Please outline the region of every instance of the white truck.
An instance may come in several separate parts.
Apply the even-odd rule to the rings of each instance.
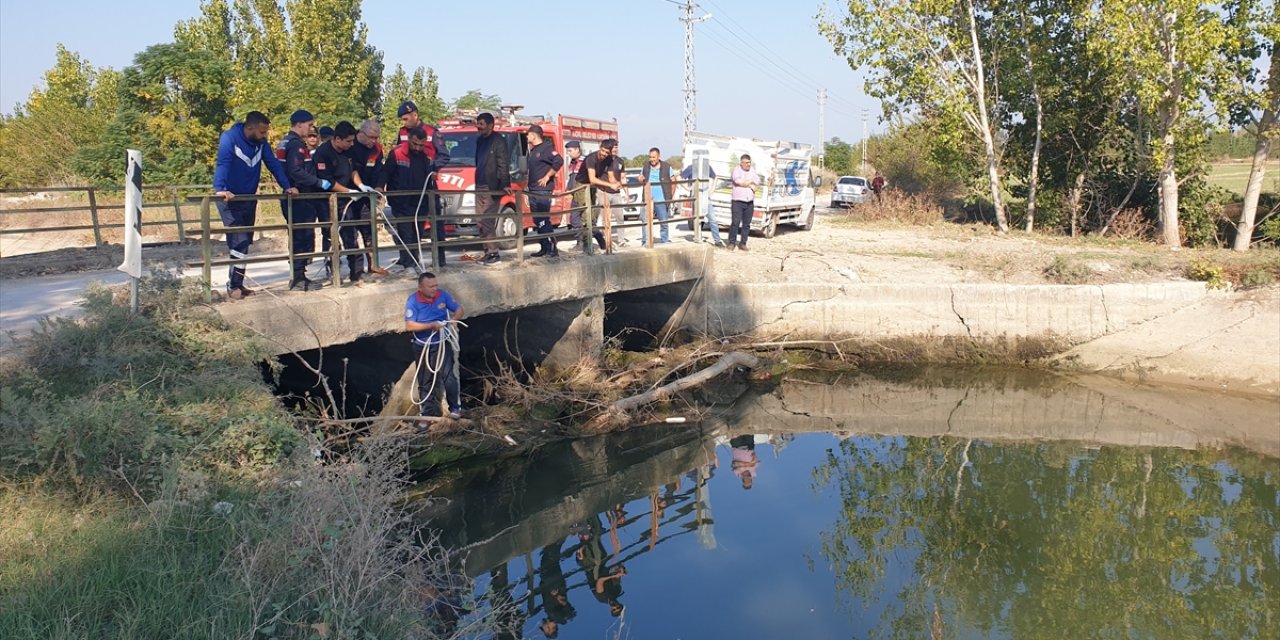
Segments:
[[[685,164],[696,168],[704,161],[714,176],[709,198],[716,223],[724,228],[730,223],[731,176],[743,153],[751,156],[753,169],[762,177],[756,191],[754,214],[750,227],[765,238],[773,238],[780,224],[790,224],[806,230],[813,228],[815,217],[815,186],[820,186],[821,178],[812,179],[811,170],[812,145],[798,143],[771,141],[750,138],[690,132],[683,151]]]

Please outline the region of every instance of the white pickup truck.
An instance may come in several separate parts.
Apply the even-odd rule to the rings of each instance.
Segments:
[[[815,186],[820,185],[821,178],[811,179],[811,145],[691,132],[684,147],[684,162],[689,165],[704,157],[708,161],[713,178],[710,199],[716,222],[723,227],[730,223],[731,177],[733,169],[739,165],[740,156],[745,153],[751,156],[753,169],[762,177],[756,191],[754,215],[750,227],[766,238],[774,237],[779,224],[790,224],[806,230],[813,228],[815,212]]]

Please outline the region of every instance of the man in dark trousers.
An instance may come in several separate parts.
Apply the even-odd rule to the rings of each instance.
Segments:
[[[475,205],[477,214],[497,214],[500,210],[502,196],[499,192],[511,193],[510,162],[510,151],[504,137],[494,133],[494,117],[488,112],[479,114],[475,123],[479,134],[476,142],[475,171]],[[485,264],[495,264],[500,260],[498,244],[496,240],[497,217],[486,217],[479,220],[480,235],[484,242],[484,257],[479,261]]]
[[[669,206],[664,202],[672,199],[674,195],[674,186],[672,182],[672,173],[670,165],[662,159],[660,150],[655,146],[649,150],[649,162],[642,167],[642,181],[650,187],[649,196],[654,203],[652,208],[654,215],[661,223],[658,243],[669,243],[669,225],[665,222],[669,217]],[[642,245],[647,243],[647,228],[641,227]]]
[[[555,231],[550,222],[551,194],[554,189],[556,176],[563,166],[563,159],[554,147],[552,142],[543,137],[543,130],[540,125],[534,124],[528,129],[528,140],[530,147],[528,154],[528,185],[530,210],[538,233],[543,236],[539,241],[541,248],[532,257],[558,257],[558,250],[554,241],[549,235]]]
[[[304,138],[315,133],[314,116],[306,110],[297,110],[290,116],[291,129],[277,148],[277,157],[283,161],[286,173],[292,185],[302,193],[318,193],[328,191],[331,182],[317,177],[311,151]],[[283,214],[294,224],[315,223],[323,214],[327,220],[327,208],[318,200],[287,200],[282,202]],[[304,272],[308,259],[295,258],[293,265],[293,274],[289,289],[301,288],[303,292],[323,288],[323,282],[309,280]],[[315,228],[310,228],[294,229],[291,239],[293,252],[297,254],[315,252]],[[326,238],[324,249],[328,249],[329,238]]]
[[[357,131],[354,143],[346,153],[350,159],[361,184],[370,191],[380,180],[386,155],[384,148],[380,143],[381,125],[377,120],[369,119],[363,122]],[[375,213],[372,208],[378,206],[376,202],[365,199],[353,205],[349,220],[368,221]],[[371,227],[361,225],[354,228],[366,249],[373,247],[373,231]],[[386,275],[387,271],[374,266],[372,254],[367,254],[369,272]]]
[[[585,176],[579,174],[579,180],[591,185],[591,198],[596,204],[595,219],[589,222],[593,224],[592,231],[601,249],[606,248],[603,233],[594,223],[599,221],[602,214],[604,202],[612,196],[621,192],[622,185],[618,178],[619,172],[614,154],[617,143],[617,139],[609,138],[602,141],[598,151],[588,156],[583,167]]]
[[[460,419],[462,411],[458,373],[455,361],[457,354],[456,333],[458,325],[452,323],[464,319],[464,310],[447,291],[439,288],[435,273],[426,272],[419,274],[417,290],[407,298],[405,308],[405,330],[412,333],[417,369],[416,382],[418,391],[415,399],[421,417],[437,417],[441,415],[440,394],[448,404],[449,418]],[[410,141],[414,139],[412,130]]]
[[[400,256],[396,268],[401,271],[412,269],[419,273],[424,269],[418,257],[419,227],[428,214],[426,199],[420,195],[428,187],[428,181],[436,169],[426,152],[428,145],[425,131],[418,126],[410,130],[408,140],[394,149],[387,160],[379,186],[385,187],[385,191],[407,191],[413,194],[388,197],[396,222],[395,227],[400,247]]]
[[[314,160],[318,177],[331,182],[329,191],[341,193],[363,192],[372,191],[362,181],[347,153],[354,145],[357,132],[351,122],[341,121],[334,128],[334,133],[330,140],[322,143],[315,153]],[[357,212],[362,205],[367,206],[367,201],[343,198],[338,201],[338,212],[329,211],[330,215],[337,215],[342,220],[354,220]],[[364,274],[364,254],[347,255],[351,283],[358,282]],[[338,232],[344,249],[357,249],[357,228],[353,226],[342,226]],[[320,205],[327,208],[330,204],[323,201]]]
[[[257,200],[235,200],[235,195],[253,195],[257,193],[264,163],[285,193],[297,194],[267,141],[270,120],[261,112],[253,111],[247,114],[243,122],[235,124],[221,135],[216,160],[213,184],[215,193],[221,198],[215,203],[225,227],[252,226],[256,223]],[[232,232],[225,235],[231,258],[247,258],[253,236],[253,232]],[[243,285],[246,270],[244,265],[233,265],[229,268],[228,297],[237,300],[253,293]]]
[[[578,179],[579,172],[582,170],[585,160],[582,155],[581,143],[576,140],[571,140],[565,143],[567,160],[565,169],[566,173],[566,191],[573,191],[581,184]],[[587,189],[573,194],[572,199],[572,209],[578,209],[571,212],[569,218],[569,227],[576,230],[582,228],[582,209],[587,201]],[[581,248],[581,238],[579,234],[575,243],[575,248]]]
[[[398,134],[398,144],[403,144],[409,140],[409,131],[414,127],[420,127],[425,132],[427,145],[424,150],[428,157],[437,165],[447,164],[450,158],[437,129],[433,126],[422,121],[416,104],[407,100],[398,105],[397,116],[402,124]]]

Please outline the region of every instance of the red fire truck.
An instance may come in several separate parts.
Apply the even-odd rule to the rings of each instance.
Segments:
[[[617,122],[562,115],[554,117],[526,117],[517,115],[518,106],[502,107],[508,114],[495,118],[494,135],[502,135],[511,150],[510,159],[511,189],[520,191],[527,186],[528,128],[535,123],[542,127],[544,136],[566,160],[565,168],[558,172],[553,187],[557,193],[565,190],[568,171],[568,157],[564,144],[570,140],[578,140],[584,157],[598,150],[600,141],[618,136]],[[440,138],[452,159],[437,172],[437,183],[445,203],[445,213],[456,217],[458,234],[466,235],[478,233],[475,218],[475,151],[478,134],[473,115],[460,115],[439,121]],[[500,219],[497,236],[509,238],[534,228],[533,218],[526,213],[519,222],[513,216]],[[551,222],[558,227],[563,217],[561,213],[572,206],[568,196],[552,199]],[[501,213],[512,214],[516,211],[515,197],[508,195],[501,198]]]

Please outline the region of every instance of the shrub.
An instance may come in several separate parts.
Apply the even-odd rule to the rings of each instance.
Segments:
[[[1193,260],[1186,268],[1185,274],[1188,279],[1205,282],[1208,287],[1212,289],[1226,288],[1227,284],[1223,267],[1209,260]]]
[[[879,201],[873,199],[854,209],[854,215],[863,220],[875,222],[889,222],[906,225],[927,226],[943,221],[943,208],[931,197],[919,194],[913,195],[892,189],[883,192]]]
[[[1057,255],[1044,271],[1047,278],[1052,281],[1062,284],[1085,284],[1095,275],[1095,271],[1087,264],[1075,258],[1064,255]]]
[[[1268,286],[1276,282],[1276,276],[1268,270],[1259,268],[1245,271],[1240,280],[1240,288],[1245,289]]]
[[[22,344],[18,365],[0,373],[0,477],[32,477],[80,489],[94,483],[153,497],[164,479],[181,461],[195,466],[234,463],[243,466],[273,464],[294,449],[300,438],[287,414],[261,380],[254,365],[268,353],[252,338],[228,327],[217,314],[189,302],[199,292],[168,275],[144,280],[142,299],[148,303],[136,317],[126,307],[114,304],[111,292],[101,287],[89,290],[83,319],[50,321]]]

